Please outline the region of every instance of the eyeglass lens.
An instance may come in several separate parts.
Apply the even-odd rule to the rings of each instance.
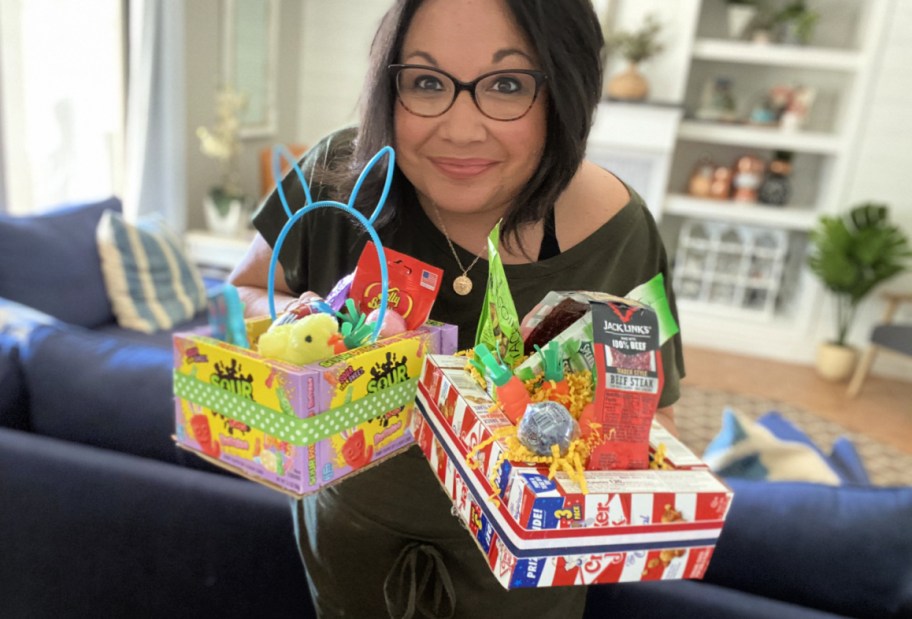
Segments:
[[[475,83],[474,92],[474,101],[481,112],[492,119],[503,120],[514,120],[524,115],[534,102],[537,92],[537,84],[534,76],[524,73],[505,71],[484,76]],[[446,74],[428,68],[414,67],[404,67],[397,74],[397,87],[401,103],[411,112],[420,116],[433,117],[445,113],[455,100],[457,91],[455,81]]]

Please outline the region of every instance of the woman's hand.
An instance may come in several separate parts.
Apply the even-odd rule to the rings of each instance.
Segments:
[[[272,255],[272,248],[258,233],[251,244],[243,258],[228,277],[228,282],[235,286],[244,305],[244,316],[251,317],[269,315],[268,290],[268,281],[269,265]],[[287,287],[281,263],[277,261],[275,277],[275,305],[277,314],[298,298]]]

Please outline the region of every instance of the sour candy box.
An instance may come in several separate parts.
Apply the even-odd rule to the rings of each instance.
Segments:
[[[430,322],[419,328],[303,367],[263,357],[257,353],[198,333],[181,333],[174,336],[174,373],[177,443],[229,470],[298,497],[308,494],[397,453],[414,442],[409,427],[417,380],[425,353],[456,350],[456,330],[453,326]]]
[[[224,286],[206,331],[174,335],[174,383],[177,443],[222,467],[297,497],[308,494],[382,461],[414,442],[409,428],[418,377],[425,355],[456,350],[456,327],[427,321],[443,273],[438,268],[384,248],[373,225],[383,206],[395,167],[395,152],[386,146],[364,168],[347,204],[329,200],[313,202],[298,163],[280,145],[274,152],[274,170],[278,171],[278,157],[284,153],[301,182],[306,201],[294,213],[287,202],[280,176],[276,173],[277,191],[288,218],[275,242],[268,275],[269,317],[244,321],[238,293],[231,285]],[[303,217],[319,207],[341,210],[362,225],[370,237],[354,274],[342,278],[324,300],[306,294],[279,317],[275,309],[275,283],[278,255],[289,230]],[[365,176],[386,157],[386,184],[370,219],[353,206]],[[386,320],[395,313],[399,320]]]

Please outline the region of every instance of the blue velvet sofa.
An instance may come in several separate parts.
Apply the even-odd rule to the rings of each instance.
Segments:
[[[62,209],[43,217],[13,218],[0,215],[0,618],[84,617],[314,617],[300,560],[295,549],[288,501],[283,495],[210,466],[173,446],[170,332],[146,335],[118,328],[106,298],[94,246],[94,228],[104,208],[120,208],[116,200]],[[730,480],[736,497],[705,580],[591,587],[586,617],[803,618],[847,616],[883,619],[912,616],[912,490]]]

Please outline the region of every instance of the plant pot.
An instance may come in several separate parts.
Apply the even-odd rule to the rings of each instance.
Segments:
[[[760,44],[771,44],[774,40],[774,34],[772,30],[768,28],[762,27],[753,30],[750,35],[750,39],[753,43]]]
[[[619,73],[610,79],[606,87],[606,93],[610,99],[633,101],[640,101],[645,99],[648,95],[649,85],[647,80],[638,70],[636,63],[631,63],[626,70]]]
[[[844,382],[852,375],[857,361],[858,351],[853,347],[840,345],[832,343],[823,343],[818,345],[816,363],[818,374],[825,379],[834,382]]]
[[[756,7],[749,5],[730,5],[727,9],[727,17],[728,31],[730,38],[737,39],[744,38],[747,32],[747,28],[756,15],[757,11]]]
[[[230,197],[216,192],[206,194],[203,199],[204,211],[207,228],[216,235],[228,237],[238,237],[244,225],[245,202],[242,197]]]

